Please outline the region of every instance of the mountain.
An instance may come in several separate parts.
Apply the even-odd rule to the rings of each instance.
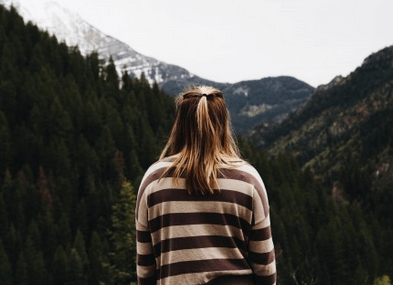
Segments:
[[[313,209],[308,203],[306,207],[311,210],[306,216],[312,216],[320,210],[326,213],[331,209],[342,209],[343,221],[337,223],[336,229],[330,226],[336,222],[330,221],[320,228],[320,234],[326,236],[325,242],[336,248],[341,243],[343,252],[355,245],[362,244],[361,248],[375,248],[378,253],[368,258],[364,256],[339,269],[331,270],[329,277],[347,273],[350,279],[339,282],[332,279],[326,284],[374,284],[372,274],[382,269],[374,278],[383,274],[393,277],[393,242],[393,213],[392,209],[393,199],[393,45],[368,56],[360,66],[346,77],[338,76],[328,84],[317,88],[314,95],[302,106],[289,114],[282,122],[278,123],[260,125],[251,132],[249,139],[268,150],[268,157],[276,161],[291,157],[298,162],[302,170],[325,187],[319,191],[333,200],[333,204],[328,207],[319,206]],[[290,193],[296,193],[297,185],[289,186],[292,180],[289,170],[291,163],[287,161],[287,165],[271,169],[265,167],[263,173],[273,173],[275,177],[285,177]],[[351,274],[348,273],[353,264],[361,264],[363,260],[382,260],[388,257],[385,261],[372,269],[356,282],[352,278],[361,276],[362,269]],[[297,195],[306,196],[309,189],[302,188],[299,194],[291,194],[282,199],[281,207],[286,210],[296,199]],[[325,258],[333,257],[333,263],[341,263],[344,259],[335,254],[331,248]],[[363,235],[362,224],[370,225],[370,234],[359,239],[362,241],[353,241]],[[337,233],[344,228],[346,233],[337,238]],[[291,222],[297,226],[302,217]],[[312,238],[306,251],[313,247]],[[375,238],[374,242],[366,245],[366,242]],[[299,209],[295,209],[291,213],[296,215]],[[360,224],[357,217],[365,219]],[[359,252],[360,248],[347,253]],[[321,277],[321,284],[327,281]],[[304,284],[316,284],[313,282],[304,282]],[[366,264],[359,266],[366,269]],[[327,220],[321,219],[320,224]],[[296,239],[294,245],[301,239]],[[377,264],[374,261],[367,264]],[[348,218],[352,215],[357,218]]]
[[[191,84],[198,84],[211,85],[223,91],[226,96],[229,110],[231,114],[234,128],[236,132],[245,133],[258,124],[264,121],[273,122],[284,118],[288,112],[292,111],[306,101],[314,93],[314,88],[307,84],[292,77],[263,78],[259,80],[242,81],[234,84],[216,82],[199,77],[181,67],[163,62],[153,58],[145,56],[137,52],[125,43],[105,34],[85,21],[77,14],[63,7],[54,1],[49,1],[42,4],[31,2],[21,5],[19,0],[0,0],[0,3],[8,7],[12,4],[26,21],[31,21],[50,33],[55,35],[60,41],[64,41],[69,46],[77,46],[84,56],[96,50],[100,57],[108,61],[112,58],[119,74],[126,70],[131,76],[140,78],[142,72],[151,85],[155,80],[169,95],[176,95]]]
[[[82,19],[78,14],[63,7],[55,1],[51,1],[40,3],[28,2],[22,5],[18,0],[0,0],[0,4],[7,6],[13,5],[23,17],[27,21],[31,21],[36,24],[41,28],[56,36],[60,41],[64,41],[69,46],[77,46],[83,55],[96,51],[103,58],[107,61],[112,57],[119,75],[125,69],[130,75],[138,77],[144,72],[147,79],[151,85],[155,81],[160,84],[169,80],[178,80],[192,78],[195,76],[183,68],[173,65],[168,64],[150,57],[145,56],[137,52],[128,45],[112,37],[105,34]]]
[[[313,94],[315,89],[311,86],[295,78],[287,76],[282,76],[278,77],[270,77],[257,80],[242,81],[234,84],[226,84],[213,82],[197,77],[193,77],[193,84],[203,84],[212,85],[224,92],[228,108],[231,114],[232,123],[233,127],[236,132],[245,133],[262,122],[272,122],[281,120],[290,112],[294,110],[306,101]],[[169,81],[162,85],[163,89],[170,94],[177,94],[183,90],[173,81]]]
[[[327,85],[320,86],[304,106],[289,114],[287,118],[280,123],[258,126],[250,133],[250,139],[258,145],[269,149],[272,154],[277,154],[281,152],[290,152],[295,154],[303,168],[308,168],[316,175],[324,179],[328,179],[333,188],[333,182],[340,182],[350,179],[342,174],[355,169],[359,176],[369,180],[364,182],[362,188],[369,184],[371,189],[391,187],[393,180],[393,63],[393,45],[379,51],[366,58],[360,67],[346,77],[337,77]],[[359,191],[347,187],[347,192]]]

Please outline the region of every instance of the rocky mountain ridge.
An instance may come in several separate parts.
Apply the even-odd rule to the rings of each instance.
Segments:
[[[163,62],[153,58],[142,55],[126,44],[110,36],[106,35],[99,30],[82,19],[78,14],[63,7],[53,0],[40,5],[30,1],[28,5],[21,5],[19,0],[0,0],[0,3],[7,7],[14,6],[26,21],[31,21],[35,23],[41,28],[56,36],[60,41],[64,41],[69,46],[77,46],[83,55],[96,51],[100,57],[108,62],[111,57],[119,74],[125,71],[131,76],[139,78],[143,72],[150,84],[157,82],[169,95],[176,95],[191,84],[213,85],[223,91],[226,96],[229,110],[231,114],[234,128],[236,132],[245,133],[258,124],[265,121],[270,122],[281,120],[291,111],[303,104],[314,93],[314,88],[307,84],[292,77],[287,76],[263,78],[259,80],[242,81],[234,84],[216,82],[199,77],[181,67]]]

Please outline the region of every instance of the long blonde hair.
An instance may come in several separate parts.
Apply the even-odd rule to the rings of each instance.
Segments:
[[[233,136],[228,113],[223,94],[218,90],[212,87],[204,86],[198,86],[187,90],[180,94],[176,100],[178,111],[169,139],[161,154],[160,159],[164,158],[170,149],[170,155],[177,155],[173,163],[164,173],[162,177],[170,173],[176,184],[180,177],[185,177],[186,181],[186,186],[189,194],[214,194],[215,191],[219,191],[218,186],[218,180],[219,166],[224,165],[233,166],[233,160],[240,160],[240,153]]]

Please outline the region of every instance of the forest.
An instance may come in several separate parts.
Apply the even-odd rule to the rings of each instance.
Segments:
[[[156,83],[151,86],[144,77],[132,79],[125,71],[120,78],[112,61],[103,62],[95,52],[85,57],[81,55],[77,47],[69,47],[31,23],[25,23],[13,7],[9,11],[0,5],[0,280],[3,285],[64,284],[70,285],[129,284],[135,280],[135,232],[133,224],[136,192],[143,173],[158,157],[167,138],[175,115],[174,98],[165,94]],[[274,157],[263,149],[258,149],[239,135],[238,142],[244,157],[259,170],[267,188],[271,207],[273,237],[277,256],[278,284],[390,284],[389,278],[393,276],[393,217],[389,202],[391,191],[372,194],[375,209],[371,211],[356,199],[341,201],[334,199],[330,189],[318,181],[308,169],[302,170],[291,153],[282,153]],[[357,161],[348,156],[348,172],[336,173],[346,178],[347,188],[356,190],[358,186],[366,187],[365,178],[356,171]]]

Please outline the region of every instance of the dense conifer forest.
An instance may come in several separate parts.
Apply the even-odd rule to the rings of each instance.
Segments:
[[[158,156],[166,140],[175,115],[174,101],[155,84],[151,87],[143,75],[140,79],[130,78],[126,72],[120,79],[112,62],[102,62],[96,53],[83,57],[76,47],[68,47],[49,34],[41,31],[33,24],[24,22],[15,9],[7,10],[0,5],[0,280],[3,285],[66,284],[70,285],[101,284],[128,284],[135,279],[135,235],[133,223],[136,191],[144,171]],[[381,211],[368,212],[358,203],[338,202],[324,186],[315,180],[311,172],[298,167],[295,159],[289,154],[281,154],[273,158],[264,150],[258,150],[239,136],[239,145],[245,157],[260,171],[268,190],[271,207],[273,233],[276,249],[279,284],[384,284],[393,274],[393,213],[382,197],[378,197]],[[360,178],[356,173],[342,173],[351,177],[347,182],[356,185]]]

